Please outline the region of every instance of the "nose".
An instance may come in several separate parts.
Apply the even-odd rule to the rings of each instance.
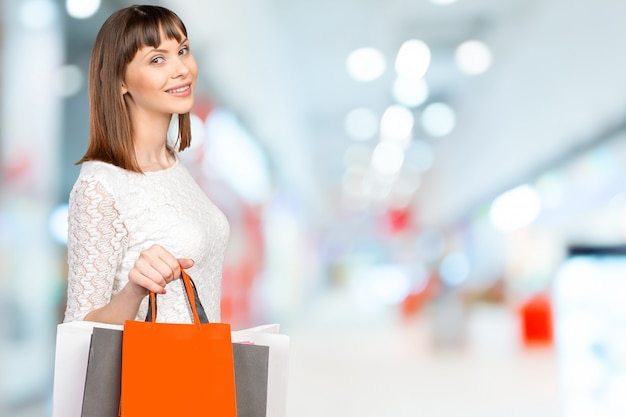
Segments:
[[[179,77],[183,78],[187,76],[187,75],[190,71],[188,64],[184,59],[179,58],[176,60],[176,64],[174,69],[173,78],[179,78]]]

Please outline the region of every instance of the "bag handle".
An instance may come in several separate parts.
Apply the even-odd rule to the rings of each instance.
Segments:
[[[192,323],[199,324],[209,323],[207,315],[199,298],[195,284],[186,272],[181,268],[181,279],[183,283],[188,304],[192,313]],[[153,292],[150,292],[150,301],[148,305],[148,309],[145,320],[147,322],[156,322],[157,302],[157,294]]]

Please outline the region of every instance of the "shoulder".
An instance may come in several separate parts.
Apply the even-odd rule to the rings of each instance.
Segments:
[[[127,176],[131,173],[129,171],[109,163],[104,162],[100,161],[85,161],[81,166],[79,178],[84,177],[118,178]]]
[[[85,161],[82,165],[77,179],[73,188],[73,192],[96,186],[107,191],[109,194],[114,194],[117,189],[124,186],[128,179],[130,172],[126,170],[111,164],[99,161]]]

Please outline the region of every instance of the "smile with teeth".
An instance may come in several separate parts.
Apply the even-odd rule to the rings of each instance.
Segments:
[[[180,93],[188,90],[191,87],[188,85],[178,88],[169,90],[166,91],[169,93]]]

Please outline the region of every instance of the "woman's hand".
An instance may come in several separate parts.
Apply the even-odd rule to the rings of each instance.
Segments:
[[[106,305],[91,311],[85,316],[84,320],[106,323],[121,324],[136,317],[141,301],[150,291],[161,294],[166,294],[165,285],[181,276],[181,268],[188,268],[194,265],[194,260],[183,258],[177,259],[161,246],[154,245],[141,253],[129,273],[129,281]]]
[[[141,252],[133,267],[129,273],[129,281],[135,293],[143,297],[149,292],[153,292],[159,294],[166,294],[165,288],[167,284],[181,277],[181,268],[188,268],[194,265],[194,260],[183,258],[176,258],[169,252],[162,247],[155,244],[148,249]]]

